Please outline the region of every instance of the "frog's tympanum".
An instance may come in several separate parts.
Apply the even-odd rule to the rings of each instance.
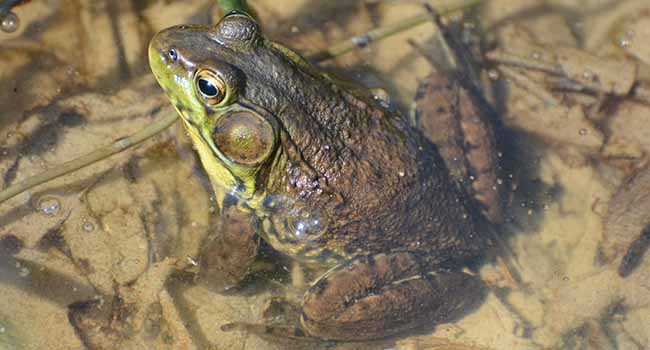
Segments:
[[[150,45],[149,56],[153,73],[180,115],[213,185],[220,208],[234,208],[249,215],[259,234],[271,247],[313,271],[322,271],[304,295],[301,307],[301,328],[308,336],[336,340],[359,340],[380,338],[445,319],[468,303],[466,291],[480,289],[480,282],[460,270],[466,262],[485,251],[489,226],[463,186],[451,177],[436,147],[403,117],[386,109],[366,91],[343,84],[323,73],[289,49],[265,38],[256,22],[246,15],[235,13],[225,17],[215,26],[182,25],[166,29],[155,36]]]

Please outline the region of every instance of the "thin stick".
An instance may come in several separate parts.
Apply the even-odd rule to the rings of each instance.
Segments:
[[[171,114],[154,122],[154,123],[130,136],[122,138],[109,145],[95,150],[87,154],[62,164],[50,170],[41,173],[16,184],[0,192],[0,204],[13,197],[29,189],[46,182],[70,173],[132,147],[156,135],[171,126],[177,119],[176,114]]]
[[[431,17],[429,13],[425,13],[408,18],[393,25],[377,28],[361,35],[356,36],[325,49],[305,53],[306,58],[313,62],[321,62],[344,54],[356,49],[366,47],[372,42],[380,40],[430,21]],[[483,0],[464,0],[445,8],[437,9],[437,12],[441,15],[446,15],[453,12],[477,5]]]
[[[528,58],[517,55],[499,51],[494,51],[486,54],[486,58],[500,64],[540,71],[556,75],[565,75],[563,70],[559,65]]]
[[[534,81],[523,74],[519,74],[518,72],[511,68],[506,66],[501,66],[497,68],[504,76],[507,80],[529,92],[533,95],[540,99],[546,106],[550,107],[554,107],[559,105],[559,103],[555,97],[551,94],[542,86],[541,86]]]

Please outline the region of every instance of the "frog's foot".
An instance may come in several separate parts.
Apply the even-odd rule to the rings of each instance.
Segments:
[[[280,339],[305,340],[312,340],[302,330],[300,327],[285,325],[276,325],[264,323],[256,324],[258,323],[236,322],[221,325],[221,330],[225,332],[235,331],[236,330],[248,332],[259,336]]]
[[[235,207],[225,208],[221,214],[221,229],[218,235],[207,238],[202,244],[199,262],[199,278],[202,283],[212,289],[220,292],[229,290],[242,284],[258,267],[258,254],[261,242],[254,227],[250,221],[249,215],[238,211]]]
[[[241,331],[249,333],[278,342],[287,342],[299,344],[310,342],[319,341],[319,339],[308,336],[299,325],[299,305],[296,305],[283,298],[277,297],[269,300],[267,304],[262,311],[262,319],[259,323],[237,322],[228,323],[221,326],[221,330],[225,332],[236,331]]]
[[[301,322],[304,331],[310,336],[332,340],[365,340],[389,337],[410,329],[421,328],[454,318],[474,307],[482,300],[484,289],[479,279],[463,272],[433,271],[421,262],[415,254],[407,252],[390,253],[358,258],[334,268],[321,277],[307,292],[303,300]]]

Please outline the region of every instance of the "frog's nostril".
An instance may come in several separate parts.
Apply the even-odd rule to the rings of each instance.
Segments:
[[[171,61],[176,61],[178,59],[178,55],[177,51],[173,48],[170,48],[167,54]]]

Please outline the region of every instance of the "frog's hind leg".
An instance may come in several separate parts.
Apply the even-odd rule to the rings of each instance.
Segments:
[[[502,183],[499,151],[500,145],[496,136],[501,127],[500,118],[497,112],[486,98],[478,70],[479,65],[470,48],[459,37],[459,29],[457,24],[455,29],[442,23],[438,14],[434,10],[427,6],[441,34],[441,44],[449,54],[443,63],[433,57],[413,42],[414,49],[421,52],[434,66],[434,71],[421,82],[417,90],[411,117],[412,121],[437,147],[448,168],[453,179],[475,198],[483,214],[494,224],[500,224],[504,222],[503,206],[506,199]]]
[[[302,306],[301,323],[305,332],[311,336],[331,340],[363,340],[378,339],[392,336],[407,330],[432,326],[437,323],[457,317],[475,307],[484,297],[484,289],[479,279],[460,271],[434,271],[420,260],[413,252],[395,252],[358,258],[334,268],[315,282],[305,295]]]

